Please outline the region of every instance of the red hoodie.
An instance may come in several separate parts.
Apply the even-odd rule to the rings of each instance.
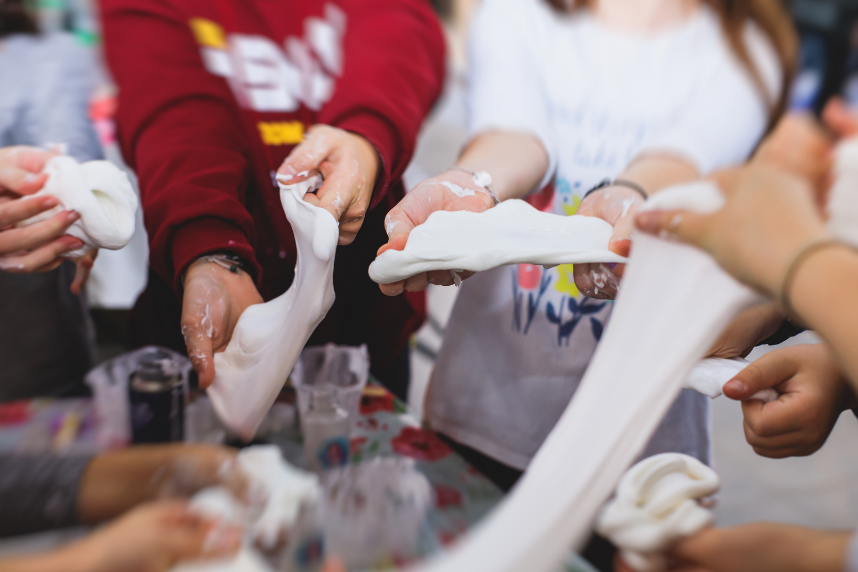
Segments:
[[[354,243],[337,248],[334,277],[336,302],[310,342],[367,343],[376,366],[388,364],[423,319],[422,300],[384,297],[366,273],[378,247],[386,242],[383,217],[404,195],[400,178],[412,155],[419,126],[440,92],[444,74],[444,39],[428,0],[102,0],[104,35],[107,58],[119,88],[118,133],[125,157],[139,176],[152,268],[179,291],[181,275],[191,262],[209,252],[235,252],[254,265],[260,293],[266,301],[282,294],[292,282],[296,255],[293,234],[282,210],[273,174],[309,126],[322,123],[360,134],[373,144],[382,162],[370,210]]]

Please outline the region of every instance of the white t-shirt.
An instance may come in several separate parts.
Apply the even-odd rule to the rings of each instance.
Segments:
[[[584,193],[601,180],[618,176],[634,158],[645,152],[662,151],[683,156],[703,173],[745,161],[762,136],[768,123],[769,107],[746,69],[734,55],[722,33],[718,16],[707,7],[676,28],[650,36],[630,36],[604,28],[586,11],[561,16],[541,0],[484,0],[477,14],[471,38],[469,101],[471,134],[494,130],[530,133],[539,138],[551,159],[543,184],[553,180],[553,186],[531,198],[538,207],[560,214],[573,215]],[[524,469],[564,410],[586,369],[610,313],[612,303],[579,296],[570,264],[549,270],[529,265],[516,265],[480,273],[463,283],[438,357],[427,402],[427,413],[433,428],[508,465]],[[708,460],[708,404],[703,396],[685,392],[673,407],[649,447],[647,452],[678,451]],[[749,25],[746,34],[750,51],[771,93],[777,93],[781,76],[775,53],[758,29]],[[652,303],[670,303],[653,293]]]

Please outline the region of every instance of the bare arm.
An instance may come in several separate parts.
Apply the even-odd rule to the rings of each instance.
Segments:
[[[543,178],[548,167],[548,155],[537,138],[529,134],[496,131],[482,134],[474,138],[467,146],[457,162],[457,166],[476,172],[487,172],[492,178],[493,188],[501,201],[513,198],[522,198],[535,188]]]
[[[116,517],[145,502],[164,497],[188,497],[206,486],[221,485],[227,486],[240,495],[244,492],[244,481],[234,461],[235,451],[227,448],[205,445],[182,445],[137,446],[119,451],[100,454],[92,460],[82,478],[77,499],[77,508],[80,521],[85,524],[95,524]]]
[[[846,248],[830,248],[813,254],[798,269],[788,293],[792,306],[802,322],[825,339],[833,350],[841,367],[850,380],[853,391],[858,391],[858,321],[858,297],[854,286],[858,283],[858,254]]]

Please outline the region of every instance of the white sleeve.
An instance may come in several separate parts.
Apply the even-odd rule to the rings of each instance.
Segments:
[[[684,157],[697,167],[702,176],[715,170],[744,163],[758,145],[768,126],[770,113],[769,104],[754,82],[748,70],[731,52],[725,52],[726,57],[719,57],[705,73],[701,73],[702,79],[668,129],[656,135],[644,144],[641,153],[664,151]],[[749,50],[772,101],[776,101],[780,88],[782,73],[774,49],[762,33],[750,25],[746,36]]]
[[[556,156],[553,131],[550,126],[548,101],[541,71],[544,58],[539,56],[540,7],[534,4],[543,0],[483,0],[474,19],[469,42],[469,87],[467,101],[469,109],[469,139],[483,132],[495,130],[518,132],[536,136],[545,149],[549,159],[549,166],[537,190],[541,189],[555,174]]]

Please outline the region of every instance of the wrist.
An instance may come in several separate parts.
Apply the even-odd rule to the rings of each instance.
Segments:
[[[493,181],[491,175],[485,171],[477,171],[457,165],[451,168],[449,172],[460,172],[470,177],[470,182],[465,184],[471,186],[478,191],[482,191],[490,200],[489,208],[496,206],[502,201],[493,187]]]
[[[93,544],[92,539],[97,536],[99,532],[94,532],[83,539],[58,549],[46,555],[44,564],[38,568],[46,572],[55,570],[65,572],[101,572],[105,570],[99,550]]]
[[[816,286],[839,282],[829,280],[831,273],[850,262],[854,262],[856,252],[854,248],[847,244],[833,239],[827,234],[820,234],[818,238],[809,241],[795,252],[788,263],[779,287],[773,290],[773,294],[779,299],[788,316],[800,317],[801,311],[795,308],[795,303],[798,298],[804,301],[808,291]],[[818,297],[819,291],[812,294]]]
[[[850,532],[836,532],[814,531],[805,544],[804,549],[800,551],[802,566],[798,569],[808,572],[841,572],[846,569],[847,555],[848,548],[854,534]]]
[[[631,180],[617,178],[619,179],[605,179],[585,193],[581,200],[594,193],[609,190],[620,191],[632,191],[641,202],[645,202],[649,197],[647,191],[640,185]]]
[[[182,281],[183,283],[191,278],[198,272],[210,271],[218,274],[229,273],[235,277],[249,279],[255,284],[253,266],[238,255],[229,253],[212,253],[200,257],[191,263],[185,271]]]
[[[793,279],[791,275],[801,268],[806,260],[802,260],[806,255],[811,253],[814,246],[829,240],[830,236],[825,228],[803,231],[799,229],[795,232],[778,238],[769,242],[767,251],[758,248],[755,253],[757,279],[756,284],[763,291],[780,303],[788,318],[795,316],[790,316],[788,309],[783,306],[783,298]]]

